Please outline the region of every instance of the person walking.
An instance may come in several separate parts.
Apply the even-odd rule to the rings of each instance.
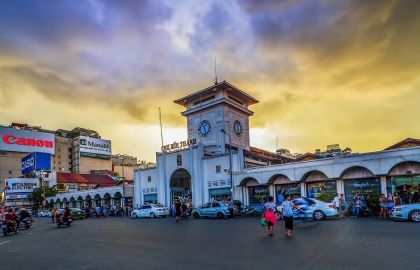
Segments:
[[[356,196],[354,198],[353,212],[353,216],[358,217],[359,217],[361,205],[361,201],[357,193]]]
[[[339,202],[340,210],[340,214],[342,219],[344,216],[344,211],[346,208],[346,203],[345,198],[343,194],[340,194]]]
[[[391,193],[388,193],[386,200],[386,210],[387,214],[390,214],[394,206],[394,199]],[[385,214],[384,217],[385,219]],[[384,199],[385,201],[385,198]]]
[[[55,223],[55,219],[56,211],[54,207],[52,208],[51,209],[51,213],[52,223]]]
[[[339,218],[342,218],[342,214],[340,204],[340,197],[338,193],[337,193],[333,200],[331,204],[337,211],[338,215],[339,213]]]
[[[273,230],[274,226],[277,222],[277,219],[275,213],[276,209],[276,205],[273,201],[273,197],[269,195],[268,202],[264,204],[263,217],[264,218],[267,225],[268,231],[270,237],[273,236]]]
[[[379,198],[379,204],[380,208],[379,219],[383,217],[385,220],[386,216],[386,202],[385,195],[383,194],[381,194]]]
[[[229,218],[233,219],[234,217],[234,206],[233,201],[231,197],[229,197],[227,204],[228,204],[229,216]]]
[[[175,204],[176,223],[179,223],[181,219],[182,215],[182,205],[179,199],[176,199]]]
[[[282,212],[282,216],[285,222],[285,232],[286,236],[290,237],[292,236],[293,224],[293,209],[298,209],[290,199],[290,194],[286,194],[284,197],[284,200],[282,204],[281,203]]]

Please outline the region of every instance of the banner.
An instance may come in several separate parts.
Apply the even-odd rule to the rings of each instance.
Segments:
[[[6,151],[17,152],[24,152],[28,153],[35,152],[40,152],[45,153],[54,154],[55,140],[55,135],[51,133],[30,131],[4,127],[0,127],[0,150]]]
[[[34,189],[38,188],[39,186],[39,182],[40,182],[38,178],[8,178],[10,179],[6,179],[6,183],[5,190],[6,196],[13,193],[32,193]]]
[[[26,174],[33,171],[46,170],[51,170],[51,155],[46,153],[32,153],[27,156],[25,156],[22,160],[22,174]]]
[[[104,159],[110,159],[112,154],[111,144],[111,140],[106,140],[88,137],[86,136],[80,136],[79,139],[80,156],[89,157],[99,158]]]

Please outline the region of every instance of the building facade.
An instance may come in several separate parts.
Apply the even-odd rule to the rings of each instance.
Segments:
[[[162,152],[156,154],[156,167],[136,170],[134,174],[134,204],[142,204],[148,202],[158,202],[168,206],[178,197],[189,198],[194,207],[214,199],[219,199],[231,196],[245,204],[255,204],[267,199],[271,195],[276,198],[281,194],[290,194],[294,196],[306,196],[329,201],[336,192],[343,193],[348,200],[357,193],[372,198],[378,194],[397,191],[403,193],[418,194],[420,181],[420,141],[416,140],[383,151],[361,154],[342,154],[332,157],[314,159],[314,155],[308,155],[298,160],[293,157],[261,150],[250,146],[249,129],[249,118],[253,113],[249,110],[249,106],[259,101],[227,82],[221,82],[175,101],[187,109],[181,114],[187,118],[188,140],[162,147]]]

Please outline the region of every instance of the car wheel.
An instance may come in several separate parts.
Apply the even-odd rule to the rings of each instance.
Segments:
[[[150,215],[151,218],[155,218],[157,216],[152,212]]]
[[[193,216],[195,219],[199,219],[200,217],[199,213],[195,212],[194,211]]]
[[[131,217],[136,219],[137,218],[137,214],[135,213],[134,213],[131,215],[133,216]]]
[[[415,222],[420,222],[420,210],[415,210],[411,212],[410,212],[409,216],[409,220]]]
[[[313,213],[313,217],[317,220],[321,220],[325,218],[325,214],[323,212],[319,210],[318,210]]]
[[[225,215],[223,213],[219,212],[218,214],[217,212],[217,218],[219,219],[223,219]]]

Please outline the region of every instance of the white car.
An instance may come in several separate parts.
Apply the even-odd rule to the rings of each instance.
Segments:
[[[51,217],[51,212],[48,210],[40,210],[39,212],[38,210],[37,216],[40,217]]]
[[[138,209],[134,209],[131,214],[131,218],[146,217],[154,218],[157,217],[165,217],[170,214],[169,213],[169,209],[159,204],[148,204],[150,205],[145,205]]]
[[[310,198],[305,198],[304,197],[300,198],[292,199],[292,201],[302,212],[294,210],[294,218],[298,218],[302,215],[301,213],[307,217],[312,217],[316,220],[321,220],[326,218],[330,218],[338,216],[338,213],[335,207],[331,206],[331,203],[327,203],[316,199]],[[277,206],[278,213],[282,211],[281,206]]]

